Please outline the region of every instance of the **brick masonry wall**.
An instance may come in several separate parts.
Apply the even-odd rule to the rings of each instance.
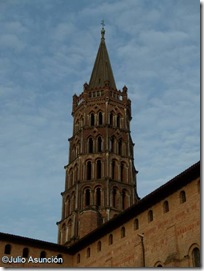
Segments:
[[[125,227],[126,235],[125,237],[121,238],[121,227],[112,232],[113,238],[113,244],[109,245],[109,234],[94,242],[89,246],[90,250],[90,257],[87,257],[87,247],[75,255],[73,257],[73,267],[142,267],[144,263],[143,258],[142,244],[141,237],[137,234],[144,234],[145,266],[148,267],[152,267],[161,264],[162,266],[175,267],[183,267],[192,266],[192,258],[190,254],[191,248],[194,244],[200,248],[200,197],[198,183],[199,179],[196,180],[187,185],[182,189],[174,193],[167,198],[153,206],[151,209],[153,212],[153,221],[148,222],[148,213],[149,209],[145,211],[133,219],[123,225]],[[179,194],[181,190],[184,190],[186,194],[186,202],[180,203]],[[163,202],[168,199],[169,207],[169,211],[165,213],[163,211]],[[139,229],[135,230],[134,227],[134,219],[137,218],[139,222]],[[98,241],[101,241],[101,251],[98,251]],[[77,255],[80,254],[80,263],[77,263]]]

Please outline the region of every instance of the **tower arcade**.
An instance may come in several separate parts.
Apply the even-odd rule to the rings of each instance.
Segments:
[[[65,167],[65,189],[62,195],[62,215],[61,220],[57,222],[58,228],[58,244],[68,245],[76,241],[112,218],[138,201],[136,189],[136,176],[137,172],[134,165],[134,159],[133,144],[130,133],[131,109],[131,102],[128,98],[127,87],[123,87],[122,91],[117,89],[114,78],[105,42],[105,30],[102,26],[101,35],[101,39],[99,47],[89,84],[85,83],[83,91],[79,96],[74,95],[72,112],[73,120],[73,134],[69,141],[69,159],[68,163]]]

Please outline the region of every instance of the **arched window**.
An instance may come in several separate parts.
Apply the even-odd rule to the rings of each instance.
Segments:
[[[57,264],[62,264],[63,263],[63,259],[62,254],[58,254],[57,257],[58,261]]]
[[[80,254],[77,254],[77,263],[80,263]]]
[[[125,163],[123,162],[121,162],[120,171],[121,178],[121,182],[125,182],[126,180],[125,167]]]
[[[163,212],[165,213],[169,212],[169,206],[168,201],[164,201],[163,206]]]
[[[115,180],[116,178],[116,163],[114,159],[112,162],[112,179]]]
[[[91,180],[92,176],[92,168],[91,161],[88,161],[87,164],[87,180]]]
[[[94,126],[95,122],[95,118],[94,113],[91,113],[90,118],[90,125],[93,126]]]
[[[23,251],[22,257],[27,258],[28,258],[29,253],[29,249],[28,248],[24,248]]]
[[[122,227],[121,230],[121,238],[124,238],[125,236],[125,227]]]
[[[200,267],[200,251],[197,247],[193,249],[192,254],[192,261],[193,267]]]
[[[186,194],[184,190],[182,190],[179,195],[180,199],[180,203],[182,203],[186,202]]]
[[[139,228],[139,220],[136,218],[134,221],[134,230],[140,229]]]
[[[115,209],[116,205],[116,195],[117,191],[116,188],[113,188],[112,199],[112,205]]]
[[[88,140],[88,149],[89,153],[93,153],[93,140],[94,139],[90,138]]]
[[[127,208],[127,205],[126,207],[127,203],[127,197],[126,192],[124,189],[122,192],[122,208],[123,210]]]
[[[102,112],[99,112],[98,117],[99,126],[100,125],[104,124],[103,123],[103,116]]]
[[[101,170],[102,172],[101,167],[102,169],[101,164],[101,160],[97,160],[97,179],[101,179]]]
[[[119,139],[118,144],[118,154],[121,155],[122,155],[122,139]]]
[[[110,125],[113,126],[113,113],[111,111],[110,116]]]
[[[113,243],[113,235],[111,233],[109,236],[109,245],[112,245]]]
[[[85,206],[89,206],[90,204],[90,191],[91,190],[87,189],[85,191]]]
[[[101,250],[101,241],[98,241],[97,246],[97,251],[100,252]]]
[[[5,254],[9,255],[11,252],[11,245],[10,244],[6,244],[5,246],[4,253]]]
[[[70,212],[74,210],[75,208],[75,194],[76,193],[72,192],[71,199],[71,206],[70,210],[71,208]]]
[[[72,231],[72,222],[71,218],[68,222],[68,240],[70,240],[72,233],[71,235]]]
[[[46,258],[46,252],[45,251],[41,251],[40,256],[40,258]]]
[[[117,116],[117,127],[120,128],[120,122],[121,118],[119,113]]]
[[[115,139],[113,135],[110,139],[110,152],[115,152]]]
[[[102,138],[100,137],[98,137],[97,144],[98,142],[97,146],[98,144],[98,152],[102,152]]]
[[[90,248],[87,248],[87,258],[89,258],[91,253]]]
[[[153,220],[153,211],[151,210],[149,210],[148,215],[148,222],[154,221]]]
[[[96,190],[96,206],[101,206],[101,190],[102,189],[98,188]]]
[[[76,165],[74,170],[75,174],[75,182],[79,181],[78,180],[78,165]]]

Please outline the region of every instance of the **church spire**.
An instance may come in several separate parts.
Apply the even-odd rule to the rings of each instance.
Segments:
[[[108,84],[111,90],[112,89],[116,89],[116,86],[110,62],[108,53],[105,42],[105,37],[104,21],[102,21],[101,37],[101,41],[99,47],[95,62],[92,72],[89,84],[89,89],[103,88],[104,86]]]

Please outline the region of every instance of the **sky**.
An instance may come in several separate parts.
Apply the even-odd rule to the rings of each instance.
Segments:
[[[125,84],[128,88],[128,95],[132,102],[131,136],[135,144],[134,151],[135,168],[139,171],[137,178],[137,189],[139,197],[142,198],[195,163],[200,160],[200,2],[196,0],[102,0],[77,0],[73,1],[61,0],[0,0],[0,127],[0,231],[4,232],[57,243],[57,229],[56,222],[61,220],[62,197],[60,193],[64,191],[65,179],[64,167],[68,162],[69,139],[72,135],[72,97],[75,93],[79,95],[83,90],[83,84],[89,81],[100,42],[101,20],[105,21],[105,39],[116,83],[118,89],[122,89]]]

